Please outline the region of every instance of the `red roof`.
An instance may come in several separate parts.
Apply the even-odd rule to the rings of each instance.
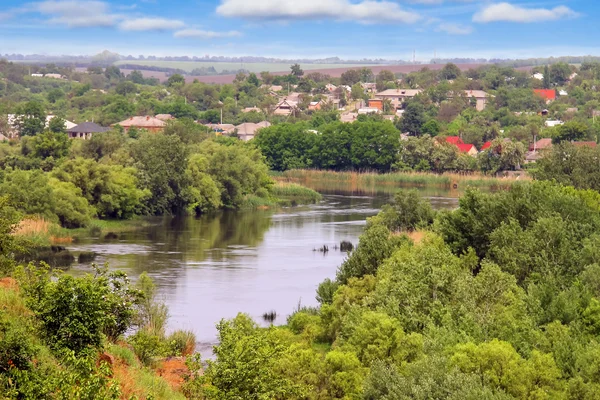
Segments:
[[[547,100],[555,100],[556,98],[556,91],[553,89],[534,89],[534,93],[538,95]]]
[[[491,147],[491,141],[488,141],[484,143],[481,148],[481,151],[485,150]]]
[[[464,144],[464,143],[460,137],[458,136],[450,136],[446,137],[446,142],[455,145]]]
[[[573,142],[572,141],[573,145],[580,147],[590,147],[594,148],[597,147],[597,143],[592,141],[584,141],[580,142]]]
[[[460,151],[464,153],[467,153],[472,150],[470,149],[474,149],[476,150],[475,146],[472,144],[467,144],[461,143],[456,145]]]

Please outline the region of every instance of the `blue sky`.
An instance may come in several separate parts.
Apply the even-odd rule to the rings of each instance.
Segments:
[[[42,54],[55,55],[96,54],[105,49],[125,55],[180,55],[269,56],[287,58],[315,58],[337,56],[347,59],[374,58],[411,59],[414,49],[418,60],[430,60],[436,51],[438,57],[518,58],[569,55],[600,55],[600,45],[597,41],[599,31],[600,3],[596,0],[520,1],[454,0],[190,0],[47,0],[34,2],[11,0],[1,0],[0,5],[0,53]]]

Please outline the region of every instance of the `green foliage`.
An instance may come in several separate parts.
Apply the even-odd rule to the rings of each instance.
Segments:
[[[536,164],[536,170],[531,173],[537,179],[542,180],[555,181],[562,184],[573,186],[579,189],[592,189],[596,191],[600,190],[600,166],[597,161],[600,154],[600,149],[587,147],[578,147],[569,143],[563,143],[553,146]]]
[[[149,213],[156,214],[174,213],[185,208],[185,202],[183,194],[186,184],[186,170],[188,155],[188,150],[178,137],[173,135],[169,136],[161,134],[146,134],[131,146],[131,154],[134,160],[134,164],[138,171],[141,187],[149,190],[151,195],[146,204]]]
[[[16,252],[22,251],[22,245],[19,239],[13,235],[15,229],[21,218],[20,214],[11,206],[9,197],[5,196],[0,196],[0,276],[8,273],[15,267],[14,257]]]
[[[200,148],[198,153],[206,158],[206,171],[212,179],[220,192],[221,202],[225,208],[239,208],[243,203],[246,196],[256,194],[262,189],[269,189],[272,184],[267,167],[260,152],[251,147],[239,143],[229,146],[206,141]]]
[[[133,168],[126,168],[116,165],[110,165],[100,164],[91,159],[77,158],[64,163],[52,174],[58,179],[64,182],[69,182],[77,186],[84,198],[96,209],[99,218],[112,218],[125,219],[141,212],[145,199],[149,196],[149,192],[138,188],[137,171]]]
[[[29,268],[22,273],[21,281],[27,297],[27,304],[41,323],[44,337],[49,346],[57,350],[68,349],[78,353],[101,346],[104,335],[114,339],[124,333],[133,323],[134,308],[139,296],[138,292],[130,288],[127,278],[123,273],[108,272],[108,268],[96,268],[96,276],[88,275],[79,279],[68,275],[61,275],[55,280],[51,279],[51,275],[44,269]]]
[[[0,192],[7,194],[18,210],[29,215],[40,215],[56,222],[61,222],[65,227],[74,228],[84,226],[88,224],[95,211],[83,197],[80,189],[68,182],[61,182],[48,176],[40,171],[27,171],[15,170],[6,172],[3,179],[0,183]]]
[[[46,121],[46,115],[42,103],[34,101],[31,101],[20,106],[15,113],[17,116],[14,124],[21,137],[26,136],[34,136],[42,132],[44,129]]]
[[[384,206],[379,216],[384,225],[391,231],[412,231],[416,229],[427,227],[433,223],[434,212],[429,202],[423,199],[417,191],[413,190],[399,190],[394,196],[393,202],[389,205]]]
[[[297,398],[307,391],[303,385],[294,384],[292,380],[276,372],[274,368],[279,358],[283,356],[286,347],[277,336],[273,328],[266,330],[260,330],[248,316],[241,314],[231,321],[221,321],[217,326],[219,333],[219,345],[214,347],[215,361],[207,361],[207,366],[204,370],[204,375],[194,378],[201,383],[195,386],[188,385],[189,390],[195,389],[201,392],[196,394],[208,399],[250,399],[285,398]]]
[[[68,155],[69,150],[71,143],[66,133],[57,133],[50,130],[47,130],[39,134],[32,140],[33,149],[33,155],[42,159],[46,159],[51,157],[55,159],[59,159]]]

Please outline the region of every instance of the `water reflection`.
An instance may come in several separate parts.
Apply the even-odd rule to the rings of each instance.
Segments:
[[[335,271],[345,258],[345,253],[332,249],[343,240],[356,244],[367,217],[376,214],[383,204],[389,201],[391,194],[381,193],[374,195],[341,194],[337,192],[325,195],[323,201],[317,205],[269,211],[226,212],[200,218],[166,218],[153,220],[154,224],[139,231],[119,235],[118,239],[86,238],[70,247],[70,251],[93,251],[98,253],[97,263],[109,262],[112,268],[125,270],[134,280],[145,270],[156,282],[160,293],[170,310],[169,329],[190,329],[197,335],[204,355],[210,354],[210,347],[216,339],[215,324],[222,318],[232,318],[239,312],[246,312],[262,323],[262,314],[274,309],[278,316],[274,323],[285,323],[285,319],[300,302],[304,305],[316,305],[315,289],[323,279],[335,276]],[[457,200],[448,196],[431,198],[436,208],[455,207]],[[89,265],[80,264],[74,267],[75,272],[88,271]],[[312,250],[327,245],[331,251],[325,254]]]

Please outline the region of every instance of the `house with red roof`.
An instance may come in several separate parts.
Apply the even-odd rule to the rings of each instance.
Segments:
[[[463,144],[465,143],[462,140],[459,136],[449,136],[445,138],[446,142],[454,145]]]
[[[580,147],[589,147],[593,148],[597,147],[597,143],[592,141],[584,141],[576,142],[578,141],[574,141],[571,143],[575,146]]]
[[[548,103],[554,101],[556,98],[556,91],[553,89],[534,89],[534,93],[539,96],[543,98]]]
[[[490,141],[488,141],[484,143],[481,148],[480,151],[482,151],[486,150],[491,147],[492,142]]]
[[[458,144],[456,145],[458,149],[461,153],[463,153],[467,154],[471,156],[475,156],[479,153],[478,152],[477,148],[472,144],[467,144],[461,143],[463,144]]]

